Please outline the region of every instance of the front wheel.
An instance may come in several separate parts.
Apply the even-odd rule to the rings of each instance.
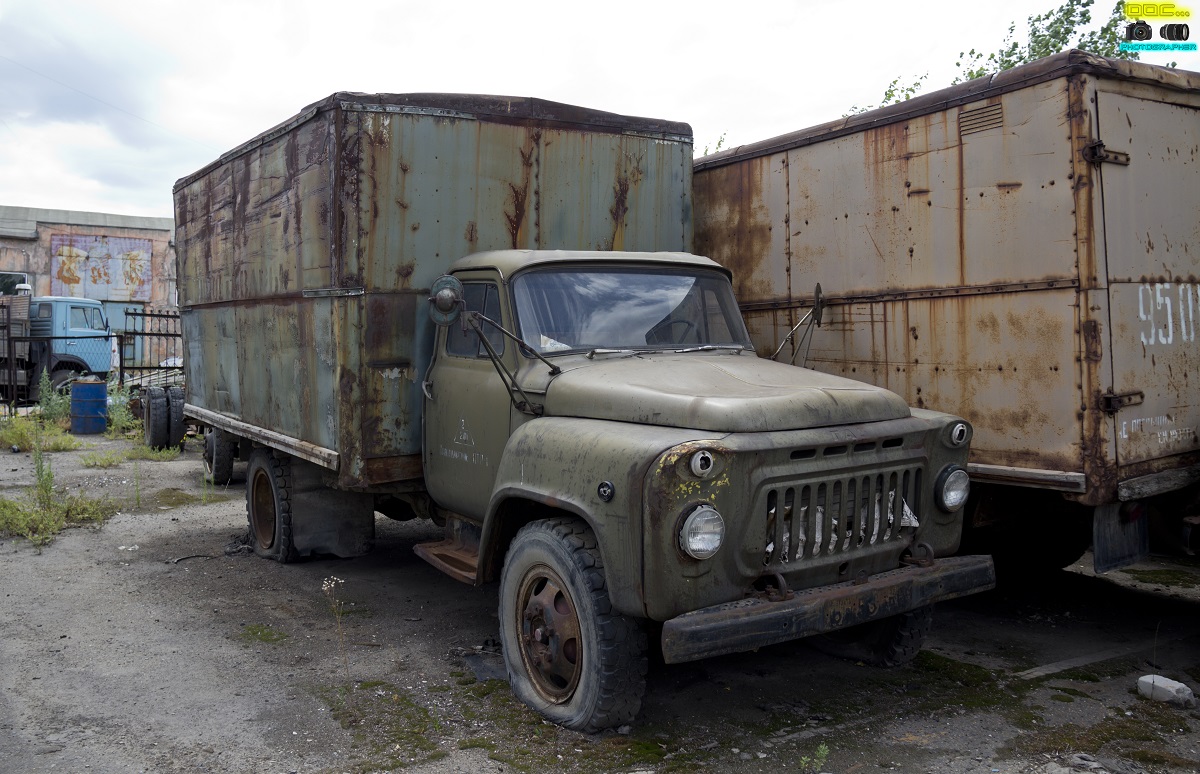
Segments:
[[[556,724],[589,733],[631,722],[638,712],[645,689],[646,637],[640,621],[613,611],[607,594],[604,568],[595,534],[583,521],[567,517],[529,523],[518,532],[510,548],[501,576],[499,613],[501,641],[512,690],[517,697]]]

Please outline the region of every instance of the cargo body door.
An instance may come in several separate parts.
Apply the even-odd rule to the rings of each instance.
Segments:
[[[1198,108],[1104,91],[1097,92],[1100,146],[1093,146],[1088,155],[1100,170],[1110,307],[1111,390],[1101,396],[1102,407],[1115,418],[1115,446],[1120,480],[1172,469],[1175,456],[1200,449],[1200,288],[1200,113]],[[1121,494],[1123,500],[1157,493],[1151,489]]]

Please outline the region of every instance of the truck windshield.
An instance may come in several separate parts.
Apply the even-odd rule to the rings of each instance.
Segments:
[[[544,354],[595,349],[638,350],[724,346],[752,348],[728,280],[717,272],[635,267],[582,267],[532,270],[513,279],[513,291],[521,339]]]

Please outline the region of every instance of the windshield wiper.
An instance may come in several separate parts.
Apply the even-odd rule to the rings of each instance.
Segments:
[[[743,345],[723,344],[718,345],[710,344],[687,348],[674,350],[675,353],[683,353],[701,351],[727,350],[736,351],[743,351],[747,348]]]

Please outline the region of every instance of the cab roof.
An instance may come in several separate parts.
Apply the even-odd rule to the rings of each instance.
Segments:
[[[504,278],[531,267],[554,264],[647,264],[716,270],[731,278],[730,271],[709,258],[682,252],[638,252],[551,250],[496,250],[475,253],[457,260],[450,268],[451,272],[485,269],[496,269]]]

